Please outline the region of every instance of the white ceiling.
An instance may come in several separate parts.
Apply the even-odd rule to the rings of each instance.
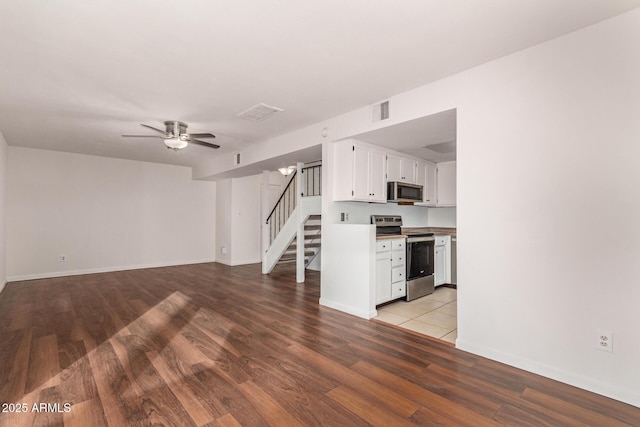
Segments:
[[[9,145],[31,147],[191,166],[237,149],[329,118],[594,23],[640,6],[640,0],[339,0],[307,1],[214,0],[170,1],[117,0],[103,1],[70,0],[1,0],[0,5],[0,129]],[[190,132],[214,132],[221,150],[192,146],[177,153],[164,149],[160,139],[123,139],[120,134],[153,134],[138,125],[143,123],[162,128],[163,120],[180,120],[188,123]],[[238,119],[234,115],[260,102],[282,108],[286,111],[260,123]]]
[[[354,136],[354,138],[380,146],[387,147],[420,158],[437,162],[456,160],[456,143],[457,139],[456,110],[452,109],[417,119],[375,130],[362,134]]]

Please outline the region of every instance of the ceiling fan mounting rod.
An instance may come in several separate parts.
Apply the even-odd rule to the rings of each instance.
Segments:
[[[171,135],[174,138],[179,138],[183,135],[186,135],[186,131],[188,126],[186,123],[178,121],[166,121],[164,122],[167,133]]]

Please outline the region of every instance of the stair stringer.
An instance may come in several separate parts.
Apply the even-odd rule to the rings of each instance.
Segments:
[[[263,253],[262,273],[266,274],[270,273],[296,237],[299,229],[299,225],[305,223],[311,215],[321,215],[322,196],[310,196],[301,198],[299,203],[291,213],[289,217],[269,248]],[[298,242],[304,241],[304,230],[302,235]],[[302,262],[304,266],[304,256]]]

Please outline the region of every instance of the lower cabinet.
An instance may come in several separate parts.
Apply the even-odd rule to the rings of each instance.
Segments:
[[[434,281],[434,285],[437,286],[445,284],[446,278],[446,257],[445,246],[439,245],[435,246],[434,267],[434,275],[435,273]]]
[[[389,239],[376,241],[376,304],[380,304],[406,296],[406,280],[405,239]]]
[[[451,236],[435,236],[434,261],[434,285],[437,286],[448,283],[451,283]]]

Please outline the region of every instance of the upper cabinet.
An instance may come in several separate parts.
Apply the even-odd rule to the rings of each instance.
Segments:
[[[416,163],[416,183],[423,186],[423,202],[419,205],[426,206],[436,206],[436,165],[430,162],[417,160]]]
[[[383,151],[351,141],[351,143],[334,143],[334,154],[333,158],[335,167],[334,182],[334,201],[360,201],[386,203],[385,156]]]
[[[456,161],[451,162],[437,163],[437,197],[436,206],[456,206]]]
[[[456,206],[456,161],[434,164],[424,160],[414,159],[388,152],[382,148],[355,140],[348,140],[332,144],[334,165],[333,184],[333,201],[357,201],[381,203],[387,203],[387,182],[398,181],[423,186],[423,201],[416,205],[427,206]]]
[[[416,175],[416,161],[412,159],[392,154],[387,154],[387,182],[396,181],[414,184],[418,183]]]
[[[424,193],[425,203],[429,206],[435,206],[436,202],[437,187],[436,182],[437,182],[436,173],[436,165],[432,163],[426,163],[426,183],[424,189]]]

